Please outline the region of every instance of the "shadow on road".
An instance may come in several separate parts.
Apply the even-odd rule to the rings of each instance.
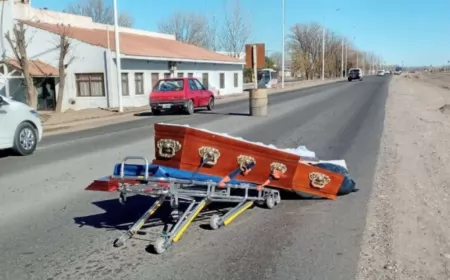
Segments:
[[[75,217],[74,222],[80,227],[89,226],[94,228],[125,232],[149,209],[156,199],[146,196],[136,195],[127,198],[127,203],[121,204],[117,198],[93,202],[93,204],[104,211],[103,213],[80,217]],[[146,229],[158,227],[162,227],[161,231],[158,230],[157,234],[162,234],[168,231],[174,226],[178,219],[186,209],[188,205],[187,203],[181,203],[176,214],[167,201],[155,213],[133,238],[140,239],[139,236],[150,235],[151,237],[145,238],[146,242],[148,238],[154,239],[154,232],[147,232]],[[232,207],[236,205],[235,203],[211,203],[196,217],[195,221],[200,222],[199,227],[205,230],[212,230],[209,225],[210,217],[214,214],[222,216]],[[282,200],[304,200],[294,193],[290,192],[281,192]],[[151,245],[146,250],[152,254]],[[305,199],[308,200],[323,200],[321,199]],[[260,207],[255,205],[250,208]],[[121,234],[117,233],[118,238]]]
[[[142,112],[140,113],[135,113],[134,116],[141,117],[146,117],[155,116],[150,112]]]
[[[19,157],[18,155],[11,150],[9,149],[5,150],[0,150],[0,159],[5,158],[12,158]]]
[[[248,113],[225,113],[210,111],[199,111],[195,113],[202,114],[209,114],[216,115],[233,116],[250,116],[250,114]]]

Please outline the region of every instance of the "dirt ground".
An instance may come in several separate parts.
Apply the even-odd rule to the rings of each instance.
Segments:
[[[446,280],[450,279],[450,121],[450,104],[450,91],[444,88],[442,79],[436,78],[435,86],[429,77],[414,74],[406,76],[394,76],[390,86],[387,103],[385,124],[376,173],[369,209],[357,279],[365,280],[372,279],[427,279]]]

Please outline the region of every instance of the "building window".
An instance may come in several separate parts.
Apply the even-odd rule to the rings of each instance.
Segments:
[[[136,95],[140,95],[144,94],[144,83],[143,78],[144,80],[144,74],[142,73],[135,73],[135,93]]]
[[[225,75],[224,73],[220,73],[220,88],[223,89],[225,88]]]
[[[171,74],[169,73],[164,73],[164,79],[170,79],[171,78]]]
[[[203,86],[207,89],[209,88],[209,74],[207,73],[203,73],[202,76],[202,82]]]
[[[76,78],[77,93],[77,97],[105,97],[104,77],[103,73],[87,73],[85,74],[75,74]]]
[[[238,78],[238,73],[234,73],[234,86],[236,89],[239,85]]]
[[[184,73],[182,72],[178,72],[177,75],[178,78],[183,78],[184,77]]]
[[[153,89],[155,85],[156,85],[159,80],[159,73],[152,73],[151,75],[152,89]]]
[[[129,80],[128,73],[123,73],[121,74],[122,84],[122,95],[125,96],[129,96]]]
[[[193,73],[188,73],[188,77],[191,78],[193,78]]]

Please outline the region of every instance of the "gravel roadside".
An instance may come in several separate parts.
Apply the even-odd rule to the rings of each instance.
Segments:
[[[441,87],[425,83],[417,79],[407,79],[403,77],[393,77],[390,85],[387,103],[385,124],[372,194],[370,200],[357,279],[409,279],[427,279],[446,280],[450,279],[450,152],[450,136],[449,113],[444,105],[450,102],[450,93]]]

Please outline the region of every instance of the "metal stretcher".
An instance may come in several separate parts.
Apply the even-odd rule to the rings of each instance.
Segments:
[[[141,229],[149,218],[162,206],[165,201],[169,201],[172,209],[178,209],[181,202],[189,205],[177,220],[174,226],[153,242],[154,251],[158,254],[164,253],[173,243],[178,242],[191,223],[205,207],[211,203],[236,203],[236,206],[232,208],[222,216],[216,214],[210,217],[210,228],[216,229],[229,224],[241,214],[255,204],[264,205],[270,209],[279,204],[281,200],[279,191],[268,188],[259,188],[255,185],[234,180],[239,173],[234,171],[229,175],[225,184],[223,179],[205,175],[182,171],[172,172],[166,171],[174,169],[159,167],[163,172],[150,173],[152,166],[144,157],[125,157],[118,166],[119,172],[115,172],[111,179],[117,179],[119,183],[119,199],[121,203],[126,203],[128,195],[143,195],[157,198],[153,205],[135,222],[127,232],[114,241],[114,246],[119,247],[123,245]],[[141,170],[141,172],[134,172],[130,175],[126,172],[129,167]],[[144,165],[127,164],[131,160],[142,161]]]

